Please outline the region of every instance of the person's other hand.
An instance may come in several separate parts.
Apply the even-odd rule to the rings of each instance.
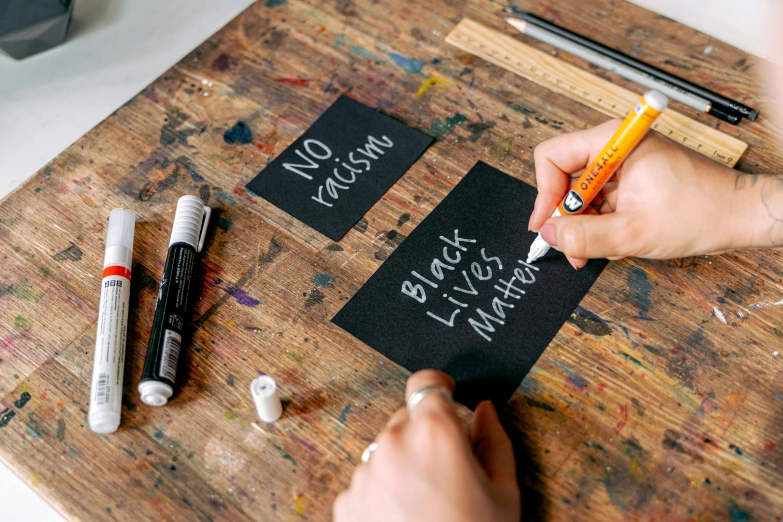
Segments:
[[[578,177],[606,144],[620,124],[620,120],[612,120],[591,129],[564,135],[542,142],[535,150],[536,178],[539,192],[529,224],[529,229],[540,233],[545,240],[566,254],[575,268],[582,268],[589,258],[619,259],[630,256],[658,259],[666,259],[718,253],[739,248],[780,246],[783,239],[783,180],[776,176],[744,175],[683,147],[651,131],[630,155],[604,187],[602,204],[596,199],[592,204],[600,209],[590,208],[584,215],[550,218],[551,214],[570,188],[572,178]]]
[[[337,497],[333,507],[333,517],[336,522],[372,521],[377,522],[464,522],[473,521],[518,522],[520,518],[520,495],[515,474],[515,462],[511,444],[500,423],[491,402],[483,402],[475,409],[470,440],[451,403],[438,393],[428,393],[410,414],[405,408],[397,411],[376,439],[378,446],[367,463],[359,465],[353,475],[350,488]],[[406,397],[427,386],[441,386],[453,392],[454,382],[448,375],[432,370],[423,370],[412,375],[407,382]]]

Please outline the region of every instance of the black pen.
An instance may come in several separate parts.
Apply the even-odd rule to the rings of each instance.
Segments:
[[[706,99],[711,102],[714,115],[722,119],[730,118],[734,115],[747,117],[751,121],[756,120],[759,111],[688,81],[615,50],[586,37],[556,25],[528,12],[520,11],[514,6],[505,8],[506,11],[530,23],[546,29],[551,32],[575,42],[654,77],[661,81],[671,84]]]
[[[510,17],[505,20],[524,34],[555,47],[567,53],[580,58],[595,66],[601,67],[621,77],[639,84],[649,89],[657,90],[669,98],[733,124],[738,124],[741,120],[741,115],[734,113],[728,114],[712,105],[710,101],[630,66],[619,62],[604,54],[585,47],[579,43],[554,33],[545,28],[515,17]]]
[[[152,406],[164,406],[173,393],[182,340],[190,320],[190,310],[191,300],[190,293],[196,255],[202,250],[211,209],[205,206],[200,198],[195,196],[184,196],[178,199],[163,277],[160,284],[157,303],[140,383],[138,389],[142,402]]]

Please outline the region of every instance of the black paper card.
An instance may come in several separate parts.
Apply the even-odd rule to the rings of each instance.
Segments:
[[[247,185],[248,189],[333,240],[338,241],[409,168],[431,143],[431,138],[345,96],[341,96],[311,127]]]
[[[561,253],[553,250],[533,265],[524,263],[535,234],[527,231],[527,220],[533,209],[537,189],[479,162],[452,191],[410,235],[331,321],[412,372],[426,368],[441,369],[457,380],[456,399],[472,408],[483,400],[492,399],[499,407],[507,401],[606,266],[607,260],[594,260],[576,272]]]

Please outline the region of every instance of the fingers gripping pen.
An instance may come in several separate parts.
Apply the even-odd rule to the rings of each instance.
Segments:
[[[657,91],[653,90],[646,93],[634,109],[628,115],[604,148],[576,181],[553,213],[552,217],[581,214],[599,193],[604,185],[643,138],[657,117],[666,107],[668,102],[666,97]],[[551,247],[539,234],[532,244],[526,262],[531,263],[545,255]]]

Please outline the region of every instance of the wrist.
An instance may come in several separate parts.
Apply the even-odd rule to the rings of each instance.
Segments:
[[[783,247],[783,177],[771,175],[756,175],[736,173],[733,195],[734,195],[732,216],[736,218],[734,230],[733,248],[778,248]]]

